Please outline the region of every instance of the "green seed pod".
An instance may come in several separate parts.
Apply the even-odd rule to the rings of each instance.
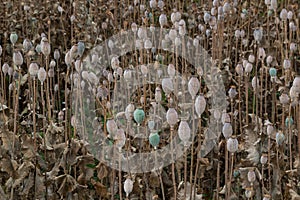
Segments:
[[[134,116],[134,120],[139,124],[141,124],[143,121],[145,117],[145,113],[142,109],[138,108],[134,111],[133,116]]]
[[[159,137],[158,133],[151,133],[149,137],[149,141],[151,145],[155,148],[157,148],[158,144],[159,146],[160,139],[160,135]]]
[[[277,70],[276,69],[272,67],[272,68],[269,69],[269,73],[271,77],[275,77],[277,74]]]
[[[282,145],[285,139],[285,138],[284,134],[280,131],[281,132],[277,132],[276,135],[276,141],[277,145],[280,145],[278,146]]]
[[[287,117],[285,121],[286,128],[287,127],[292,126],[294,122],[293,118],[291,117]]]

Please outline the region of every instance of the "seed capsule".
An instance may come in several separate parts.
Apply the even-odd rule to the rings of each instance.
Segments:
[[[145,117],[145,112],[142,110],[144,109],[138,108],[134,111],[133,116],[135,121],[139,124],[141,124],[143,121]]]
[[[170,126],[174,126],[177,122],[178,118],[178,115],[175,109],[173,108],[169,108],[166,114],[167,122]]]
[[[276,141],[277,145],[280,145],[278,146],[282,145],[285,140],[285,138],[284,134],[280,131],[276,133]]]
[[[250,169],[248,172],[247,177],[249,182],[252,183],[256,180],[256,175],[254,169]]]
[[[23,57],[20,51],[17,51],[13,53],[13,61],[15,65],[20,66],[23,64]]]
[[[29,66],[29,74],[33,77],[34,77],[38,74],[39,70],[38,64],[36,63],[31,63]]]
[[[269,73],[271,77],[276,77],[277,74],[277,70],[276,69],[272,67],[272,68],[269,69]]]
[[[262,154],[262,156],[260,158],[260,163],[263,165],[267,163],[268,159],[268,155],[266,154]]]
[[[222,130],[223,136],[227,139],[232,136],[233,131],[231,123],[225,122],[227,123],[224,123]]]
[[[132,191],[133,189],[133,181],[129,178],[127,178],[124,183],[124,190],[126,194],[126,196],[127,198]]]
[[[189,80],[188,85],[188,90],[190,94],[192,97],[192,99],[194,99],[200,88],[200,83],[198,79],[198,78],[193,77]]]
[[[235,153],[238,149],[238,141],[235,137],[233,138],[229,138],[227,141],[227,150],[232,153]]]
[[[200,118],[202,114],[205,110],[206,106],[206,101],[203,95],[201,94],[199,95],[198,95],[195,101],[195,110],[199,118]]]
[[[178,134],[180,139],[184,144],[186,146],[191,136],[191,130],[188,124],[185,120],[181,120],[181,121],[178,128]]]
[[[106,123],[106,127],[107,131],[110,135],[111,138],[113,138],[116,133],[118,129],[117,125],[114,119],[108,119]]]
[[[38,77],[39,81],[43,84],[44,80],[45,81],[47,74],[44,68],[42,67],[41,67],[38,72]]]
[[[159,137],[158,133],[151,133],[149,137],[149,143],[156,149],[159,144],[160,140],[160,135]]]
[[[14,46],[15,44],[16,43],[18,39],[18,34],[17,36],[16,32],[12,32],[10,35],[10,41]]]

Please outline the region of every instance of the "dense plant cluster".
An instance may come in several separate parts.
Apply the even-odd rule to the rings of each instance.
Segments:
[[[300,10],[298,0],[257,0],[253,1],[231,0],[195,0],[190,1],[168,0],[101,0],[41,1],[23,0],[19,1],[3,0],[0,4],[0,145],[0,199],[199,199],[300,199],[300,58],[299,49],[300,33],[299,28]],[[94,151],[106,152],[105,145],[113,146],[112,160],[118,162],[124,152],[156,152],[155,162],[174,161],[169,165],[156,168],[150,172],[134,173],[145,164],[140,162],[125,171],[119,163],[118,170],[108,166],[90,149],[92,140],[97,144]],[[124,35],[130,31],[133,35],[132,46],[134,50],[121,56],[111,53],[124,47],[110,38],[117,34]],[[218,88],[213,87],[213,83],[223,85],[225,93],[218,101],[225,107],[221,110],[214,108],[213,94]],[[177,152],[173,142],[176,135],[182,144],[183,156],[175,159]],[[188,63],[186,57],[203,58],[209,62]],[[171,150],[165,154],[157,154],[168,144]],[[147,33],[146,29],[153,33],[156,28],[165,29],[156,35]],[[92,48],[100,44],[106,44],[97,52]],[[131,84],[134,80],[144,84],[140,87]],[[85,117],[89,111],[95,114],[94,118]],[[84,91],[89,91],[95,96],[84,96]],[[88,109],[91,102],[95,103],[95,110]],[[127,92],[127,86],[135,89],[133,93]],[[113,100],[122,99],[122,105]],[[125,91],[124,98],[118,91]],[[215,126],[214,132],[208,125]],[[100,71],[96,66],[102,66]]]

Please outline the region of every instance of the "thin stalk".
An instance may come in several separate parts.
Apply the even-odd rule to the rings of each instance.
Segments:
[[[192,140],[191,152],[191,156],[190,173],[190,182],[191,186],[190,191],[190,197],[192,196],[192,192],[193,188],[192,190],[193,182],[193,172],[194,156],[194,143]],[[193,96],[192,102],[193,100],[192,113],[192,133],[191,137],[193,141],[195,134],[195,118],[194,120],[195,114],[195,99]]]
[[[173,185],[174,195],[174,199],[177,199],[177,189],[175,175],[175,166],[174,161],[175,161],[174,157],[174,153],[173,140],[172,142],[173,137],[174,127],[172,126],[170,127],[171,137],[171,141],[170,139],[171,145],[171,152],[172,164],[171,169],[172,167],[172,179]]]

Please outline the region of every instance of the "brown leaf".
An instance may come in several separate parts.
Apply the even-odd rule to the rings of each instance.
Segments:
[[[108,173],[107,167],[102,163],[100,163],[96,166],[97,172],[97,177],[101,180],[106,177],[107,177]]]
[[[93,179],[91,179],[91,182],[95,189],[97,194],[101,197],[106,198],[106,199],[110,198],[110,195],[112,194],[110,194],[105,186],[99,182],[97,182]]]

